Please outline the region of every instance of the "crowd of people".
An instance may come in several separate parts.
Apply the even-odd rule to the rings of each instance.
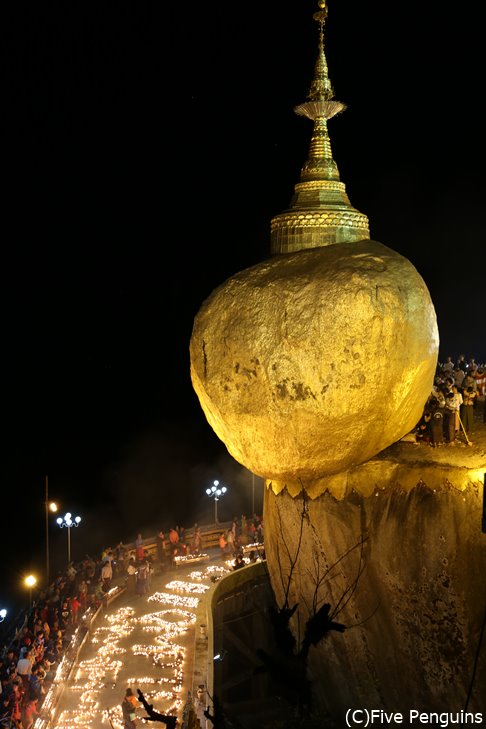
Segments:
[[[446,361],[438,366],[431,393],[425,405],[422,417],[415,430],[416,442],[429,444],[433,447],[439,447],[443,445],[454,445],[462,436],[470,446],[475,413],[483,402],[483,422],[486,422],[486,366],[477,364],[473,357],[467,361],[464,355],[460,355],[455,363],[450,355]]]
[[[87,557],[76,566],[70,562],[65,573],[59,573],[49,587],[42,590],[14,638],[2,647],[0,654],[0,727],[20,729],[31,729],[42,705],[44,697],[73,634],[78,625],[80,616],[89,607],[97,608],[103,599],[105,580],[103,573],[104,562]]]
[[[121,542],[114,548],[105,549],[98,560],[87,556],[75,566],[72,561],[40,595],[14,639],[0,649],[0,727],[11,729],[32,729],[48,687],[82,614],[89,608],[97,609],[115,581],[126,585],[129,595],[142,596],[150,590],[152,576],[156,568],[162,570],[174,565],[176,556],[201,555],[204,547],[201,529],[195,523],[190,539],[186,538],[186,529],[177,526],[157,533],[155,556],[145,548],[142,534],[138,534],[133,548],[128,548]],[[438,366],[432,390],[424,408],[423,415],[415,430],[416,441],[438,446],[455,443],[462,432],[469,444],[475,410],[483,403],[483,422],[486,422],[486,366],[460,355],[455,363],[450,355]],[[234,558],[234,570],[244,566],[243,549],[245,545],[264,542],[263,519],[256,514],[251,517],[234,517],[230,527],[220,533],[219,544],[222,559]],[[132,697],[126,692],[124,711],[127,721],[132,721]]]
[[[138,534],[133,547],[128,549],[121,541],[115,548],[106,548],[98,560],[88,557],[76,564],[70,562],[65,573],[59,573],[51,584],[43,590],[14,639],[0,648],[0,727],[19,729],[32,729],[56,669],[79,623],[79,618],[88,608],[97,609],[115,582],[126,585],[128,593],[139,597],[150,591],[152,575],[156,569],[163,570],[174,565],[176,556],[202,555],[204,547],[201,529],[195,524],[189,539],[183,527],[176,526],[156,534],[156,552],[152,556],[145,547],[142,535]],[[455,362],[451,356],[438,366],[432,390],[424,408],[423,415],[415,430],[415,440],[435,447],[455,443],[462,433],[469,444],[475,412],[483,402],[483,422],[486,422],[486,365],[478,365],[473,357],[468,360],[461,354]],[[234,570],[244,566],[243,549],[245,545],[264,542],[263,519],[254,513],[251,518],[235,516],[229,528],[222,531],[218,540],[222,559],[232,558]],[[125,715],[129,718],[132,697],[127,693]]]
[[[203,553],[204,547],[201,529],[197,523],[193,526],[191,537],[187,538],[185,528],[177,526],[170,528],[167,533],[160,531],[156,538],[156,550],[157,558],[161,566],[173,565],[176,557],[197,556]],[[250,518],[243,514],[239,517],[235,516],[229,528],[221,532],[219,542],[222,557],[236,556],[243,545],[256,542],[263,543],[263,518],[255,513]]]
[[[183,527],[176,526],[165,532],[161,530],[156,537],[156,547],[154,555],[146,547],[146,541],[139,532],[133,546],[127,546],[120,542],[114,547],[105,548],[98,559],[87,555],[79,563],[69,562],[65,573],[59,573],[49,586],[42,590],[13,638],[0,647],[0,729],[32,729],[42,706],[43,700],[82,616],[89,607],[94,613],[114,586],[126,586],[128,595],[141,596],[150,591],[152,575],[156,571],[163,571],[173,566],[176,556],[201,555],[204,548],[202,531],[196,523],[188,538]],[[251,519],[235,517],[227,534],[229,547],[225,547],[224,553],[236,555],[242,544],[254,541],[263,541],[263,521],[255,514]]]
[[[241,553],[241,549],[248,544],[259,543],[264,543],[264,532],[263,519],[255,513],[252,518],[247,518],[245,514],[239,518],[234,516],[230,528],[220,533],[219,544],[222,558],[234,557],[235,558]]]

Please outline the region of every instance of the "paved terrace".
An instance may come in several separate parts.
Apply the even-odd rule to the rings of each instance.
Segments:
[[[127,687],[131,687],[136,696],[139,688],[157,713],[176,715],[183,729],[207,728],[202,711],[212,700],[205,694],[197,701],[198,685],[212,686],[212,643],[210,614],[211,596],[222,575],[231,574],[231,568],[221,559],[219,547],[207,550],[202,558],[182,560],[178,565],[152,575],[151,586],[145,596],[129,595],[125,587],[114,588],[103,606],[93,615],[86,615],[60,665],[53,684],[44,702],[42,713],[35,723],[35,729],[107,729],[123,729],[121,703]],[[136,716],[146,716],[140,704]]]

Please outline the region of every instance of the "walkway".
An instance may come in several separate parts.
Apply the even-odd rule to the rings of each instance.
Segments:
[[[131,687],[136,696],[139,688],[156,712],[177,716],[182,727],[184,706],[189,695],[195,696],[195,690],[200,683],[206,684],[205,669],[208,661],[205,622],[206,608],[215,585],[221,576],[230,571],[220,557],[219,549],[209,549],[203,561],[183,563],[179,566],[153,575],[150,591],[145,596],[130,595],[124,591],[100,614],[79,653],[78,660],[67,682],[49,723],[39,722],[36,726],[48,726],[54,729],[72,729],[77,726],[86,729],[123,729],[120,705],[127,687]],[[140,704],[136,715],[140,717],[147,715]],[[201,726],[206,727],[201,708],[198,713],[202,720]]]

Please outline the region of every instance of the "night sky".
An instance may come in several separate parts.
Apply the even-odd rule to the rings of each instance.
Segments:
[[[71,537],[74,559],[110,545],[180,523],[208,522],[214,511],[203,490],[217,477],[230,489],[219,510],[222,519],[251,509],[251,475],[231,458],[206,421],[190,383],[188,351],[193,319],[204,299],[229,276],[268,257],[270,218],[287,208],[308,150],[312,124],[292,112],[307,97],[317,51],[316,0],[180,3],[168,9],[165,2],[3,3],[0,10],[2,174],[1,216],[4,300],[2,321],[3,413],[2,515],[4,551],[1,570],[0,602],[7,605],[25,573],[44,570],[44,479],[48,474],[50,496],[84,520]],[[472,4],[450,11],[434,0],[425,4],[330,0],[325,49],[336,97],[349,108],[329,123],[333,153],[353,206],[370,217],[371,236],[407,257],[424,277],[436,306],[441,340],[440,358],[461,353],[486,362],[484,274],[484,118],[479,111],[484,89],[484,45],[478,8]],[[66,561],[66,532],[51,527],[52,572]],[[256,502],[261,511],[261,479]]]

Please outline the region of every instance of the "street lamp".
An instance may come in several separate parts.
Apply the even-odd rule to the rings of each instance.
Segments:
[[[49,548],[49,512],[55,513],[58,509],[56,502],[49,502],[48,493],[48,477],[46,474],[45,481],[45,533],[46,555],[46,586],[48,586],[50,577]]]
[[[32,588],[36,585],[37,581],[36,577],[34,575],[30,575],[25,578],[24,583],[29,589],[29,611],[32,605]]]
[[[256,513],[255,494],[255,481],[256,479],[255,474],[250,471],[249,472],[251,475],[252,495],[252,518],[255,513]],[[256,500],[259,501],[259,499]],[[257,495],[258,497],[258,492]]]
[[[4,608],[0,609],[0,640],[3,646],[5,639],[4,633],[6,632],[5,628],[6,627],[2,625],[7,615],[7,609]]]
[[[67,512],[64,517],[60,517],[56,520],[58,525],[62,528],[65,527],[67,528],[68,542],[68,565],[71,561],[71,555],[70,532],[72,527],[78,527],[81,521],[81,517],[77,516],[73,519],[71,512]]]
[[[214,479],[212,487],[206,489],[206,494],[214,499],[215,513],[215,524],[219,523],[218,522],[218,518],[217,505],[219,498],[227,492],[227,488],[225,486],[219,487],[219,481]]]

